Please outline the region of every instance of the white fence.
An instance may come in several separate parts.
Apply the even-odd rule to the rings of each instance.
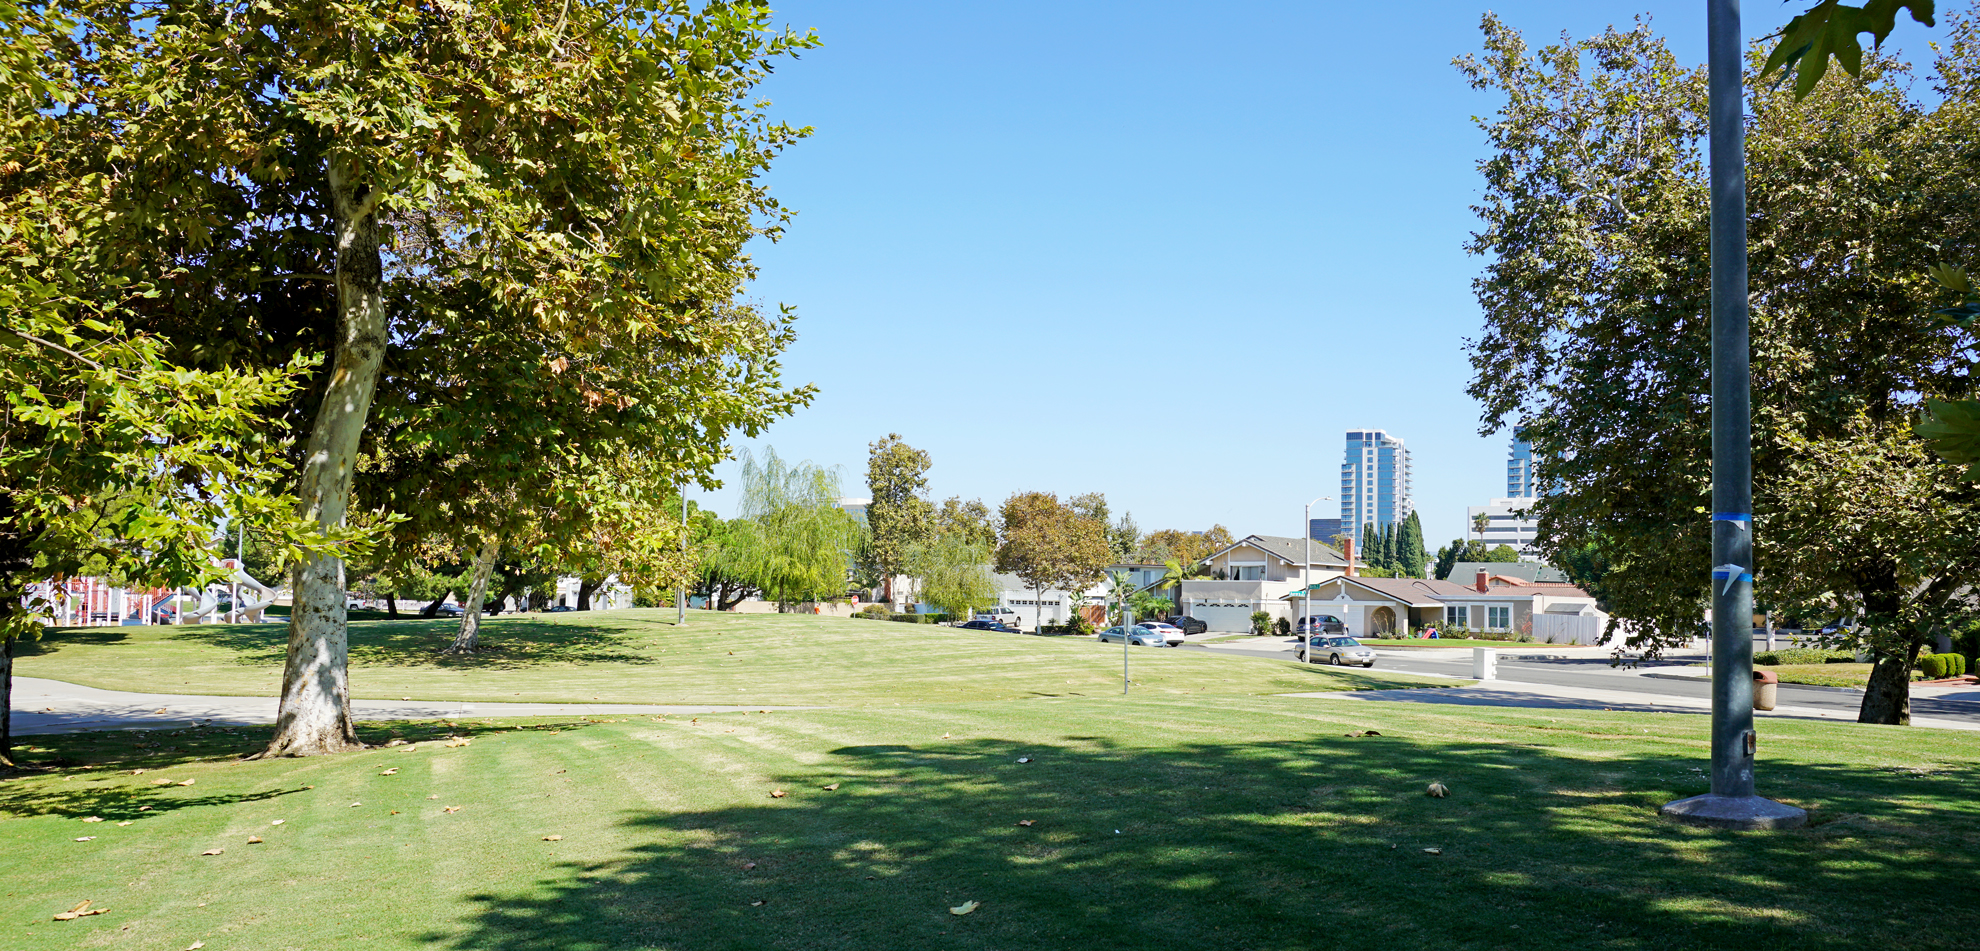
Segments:
[[[1551,644],[1595,645],[1601,642],[1607,619],[1597,614],[1574,615],[1538,613],[1532,616],[1532,636],[1536,642]]]

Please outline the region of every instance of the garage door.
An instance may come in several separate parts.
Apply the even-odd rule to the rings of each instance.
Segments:
[[[1252,602],[1192,602],[1188,614],[1207,623],[1208,631],[1242,633],[1249,632],[1251,628],[1250,615],[1257,609]]]

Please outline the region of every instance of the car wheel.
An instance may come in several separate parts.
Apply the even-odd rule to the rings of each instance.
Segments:
[[[1330,663],[1335,666],[1342,666],[1343,664],[1339,654],[1333,654],[1330,659]]]
[[[1364,668],[1371,669],[1375,666],[1375,662],[1371,660],[1363,664]]]

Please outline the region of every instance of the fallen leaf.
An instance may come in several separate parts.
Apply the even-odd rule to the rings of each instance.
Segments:
[[[83,842],[93,841],[96,837],[94,836],[75,837],[74,841]]]
[[[131,825],[134,823],[131,821],[122,821],[117,824],[121,827]]]
[[[945,732],[942,738],[947,739],[951,738],[951,734]]]
[[[1382,735],[1379,731],[1375,730],[1368,730],[1363,734],[1366,736],[1380,736]]]
[[[182,787],[195,785],[197,779],[189,779],[176,784]]]
[[[271,825],[279,826],[285,823],[286,819],[275,819],[271,821]]]
[[[202,940],[200,941],[196,941],[187,947],[184,951],[198,951],[205,946],[205,942]]]
[[[1421,852],[1432,855],[1441,855],[1441,848],[1423,848]]]
[[[444,812],[448,814],[456,813],[461,810],[462,807],[458,806],[448,806],[444,808]]]
[[[388,776],[396,774],[398,772],[398,768],[389,768],[383,771],[380,775],[383,776]]]
[[[166,779],[156,779],[152,781],[153,785],[164,786],[172,785],[173,781]]]
[[[462,747],[469,745],[472,741],[466,737],[453,736],[448,739],[445,745],[451,748]]]
[[[82,917],[106,913],[107,909],[98,908],[94,909],[89,908],[94,900],[84,900],[66,912],[58,913],[53,916],[53,920],[61,921],[72,920]]]
[[[401,738],[394,738],[385,744],[386,748],[406,745],[406,741]]]
[[[152,807],[148,805],[144,805],[139,807],[139,811],[151,811]]]
[[[1022,764],[1027,764],[1031,762],[1031,758],[1027,757],[1021,757],[1017,759],[1017,763]]]
[[[771,791],[770,796],[772,798],[785,798],[787,795],[786,791],[780,789]]]
[[[973,901],[967,901],[958,906],[951,907],[949,910],[952,915],[960,916],[970,914],[980,907],[979,902]]]
[[[104,821],[100,816],[90,816],[82,819],[81,821],[85,823],[96,823]]]
[[[168,712],[168,708],[160,708],[153,710],[154,714],[162,714]]]
[[[130,771],[132,776],[140,775],[147,771],[147,770],[141,768]]]
[[[436,793],[436,795],[430,795],[426,798],[429,800],[436,800],[439,798]]]
[[[246,840],[248,844],[258,844],[263,843],[264,840],[258,836],[251,836]]]
[[[408,696],[405,696],[400,699],[403,701],[409,701],[412,699]]]
[[[836,791],[841,785],[841,783],[836,782],[822,787],[825,791]]]
[[[224,853],[224,848],[216,848],[205,851],[200,854],[203,856],[216,856]]]
[[[767,900],[758,900],[750,903],[752,907],[759,907],[763,906],[767,904]]]
[[[747,862],[742,866],[744,870],[752,870],[757,867],[757,863],[750,861],[752,862]]]
[[[354,808],[359,807],[363,804],[360,802],[353,802],[350,806]]]
[[[564,836],[552,834],[554,835],[543,836],[543,841],[561,841]]]
[[[1448,788],[1442,783],[1432,782],[1426,790],[1426,795],[1433,798],[1446,798],[1449,794]]]
[[[400,752],[413,752],[417,750],[417,744],[406,744]]]
[[[1035,821],[1027,819],[1028,820],[1018,820],[1017,825],[1025,827],[1029,827],[1033,826]]]

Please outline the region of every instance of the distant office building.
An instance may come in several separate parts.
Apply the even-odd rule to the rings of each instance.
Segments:
[[[1331,545],[1334,538],[1348,532],[1347,525],[1342,518],[1316,518],[1310,520],[1309,529],[1309,537],[1314,540]]]
[[[1346,433],[1344,460],[1341,472],[1340,515],[1347,533],[1355,535],[1356,544],[1364,543],[1358,534],[1369,522],[1380,528],[1405,520],[1413,509],[1409,454],[1402,439],[1388,435],[1385,431],[1351,430]]]
[[[1536,500],[1530,497],[1493,499],[1485,506],[1469,507],[1465,537],[1479,540],[1488,548],[1509,544],[1523,560],[1538,558],[1538,552],[1534,545],[1537,535],[1537,523],[1526,510]],[[1482,535],[1477,529],[1479,515],[1485,515],[1485,527]]]
[[[1533,498],[1539,494],[1535,489],[1532,446],[1521,430],[1515,430],[1507,463],[1506,482],[1506,498]]]
[[[836,500],[836,505],[862,522],[866,522],[867,510],[871,503],[871,498],[841,497]]]

